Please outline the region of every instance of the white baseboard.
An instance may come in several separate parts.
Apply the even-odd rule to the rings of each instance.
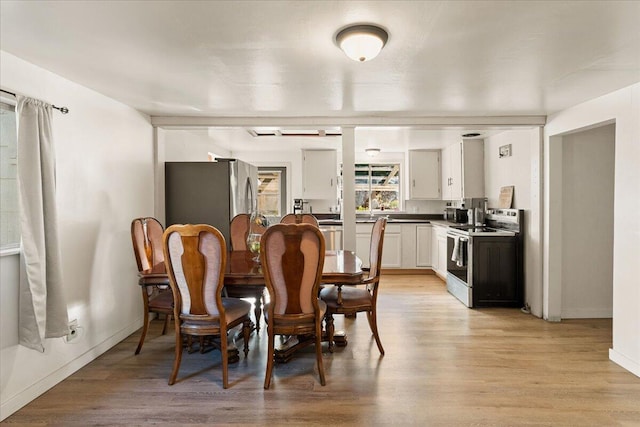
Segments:
[[[632,373],[638,377],[640,377],[640,363],[634,361],[613,349],[609,349],[609,359],[623,368],[627,370]]]
[[[2,402],[0,409],[0,421],[2,421],[38,397],[86,365],[120,342],[139,329],[142,325],[142,318],[140,320],[118,332],[58,369],[49,375],[43,378],[7,400]]]
[[[595,319],[598,318],[613,318],[613,311],[611,307],[607,308],[571,308],[563,309],[561,315],[561,319],[578,319],[591,318]]]

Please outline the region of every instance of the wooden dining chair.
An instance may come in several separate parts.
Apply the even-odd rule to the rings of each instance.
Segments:
[[[165,229],[157,219],[150,217],[142,217],[133,219],[131,226],[131,234],[134,252],[139,274],[156,266],[164,264],[164,254],[162,248],[162,236]],[[166,333],[173,311],[173,297],[166,274],[150,277],[140,276],[138,282],[141,288],[144,311],[143,312],[143,328],[135,354],[139,354],[143,345],[149,326],[149,314],[165,315],[165,322],[163,327],[162,334]]]
[[[377,302],[383,247],[384,235],[387,219],[382,217],[377,219],[372,230],[369,255],[370,265],[369,269],[363,268],[368,274],[360,283],[365,287],[344,285],[325,286],[320,292],[320,297],[327,305],[326,323],[329,342],[329,350],[333,352],[334,321],[333,317],[335,314],[354,315],[359,312],[366,312],[370,328],[374,337],[380,353],[384,356],[384,350],[379,336],[377,324]]]
[[[275,355],[275,335],[311,335],[315,337],[316,359],[321,385],[325,386],[325,376],[323,367],[321,342],[322,336],[321,324],[326,310],[326,305],[318,299],[318,290],[322,275],[325,252],[324,238],[318,228],[308,224],[277,224],[272,226],[263,234],[261,242],[261,259],[266,285],[269,292],[270,300],[265,309],[268,334],[268,349],[264,388],[268,389],[270,385]]]
[[[310,214],[296,214],[290,213],[282,217],[280,222],[286,224],[296,224],[305,223],[313,225],[317,228],[319,228],[319,224],[317,219],[314,215]]]
[[[203,224],[195,225],[173,225],[164,232],[163,243],[166,267],[175,302],[174,312],[176,336],[175,355],[173,370],[170,376],[169,385],[174,384],[179,370],[183,349],[183,336],[192,337],[201,337],[218,336],[220,342],[215,344],[221,350],[223,381],[223,387],[228,388],[228,360],[227,331],[236,326],[242,324],[245,359],[248,353],[248,344],[250,333],[250,316],[251,304],[243,300],[235,298],[222,298],[227,252],[225,239],[219,230],[212,226]]]
[[[245,285],[241,286],[226,287],[227,296],[237,298],[250,298],[254,299],[254,312],[256,333],[260,333],[260,321],[262,314],[262,307],[264,303],[264,286],[260,285]],[[247,243],[247,239],[250,228],[250,214],[238,214],[230,221],[230,237],[232,250],[237,251],[244,251],[248,250]],[[252,230],[262,235],[267,228],[260,225],[255,224]]]

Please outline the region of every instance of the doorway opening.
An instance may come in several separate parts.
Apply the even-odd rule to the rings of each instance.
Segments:
[[[584,318],[613,318],[613,266],[615,143],[615,123],[607,123],[555,137],[550,138],[550,180],[549,185],[552,196],[549,201],[556,206],[550,210],[549,221],[550,230],[549,237],[549,320]]]
[[[274,167],[260,166],[258,169],[258,182],[259,180],[257,202],[259,211],[268,218],[270,223],[279,222],[280,218],[286,214],[287,208],[287,186],[286,167]]]

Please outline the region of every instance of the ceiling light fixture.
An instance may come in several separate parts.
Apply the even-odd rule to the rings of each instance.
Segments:
[[[364,150],[369,157],[374,157],[378,155],[379,154],[381,150],[378,148],[368,148]]]
[[[383,28],[373,25],[364,24],[360,25],[353,25],[345,28],[338,32],[336,36],[336,43],[344,52],[348,57],[356,61],[363,62],[371,60],[377,56],[388,40],[388,33]]]

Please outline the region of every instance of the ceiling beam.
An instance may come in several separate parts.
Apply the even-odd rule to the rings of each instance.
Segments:
[[[345,126],[368,127],[409,127],[419,129],[435,129],[463,127],[483,128],[533,126],[544,126],[546,122],[546,116],[540,115],[525,115],[521,116],[436,116],[414,117],[377,117],[373,116],[353,117],[237,117],[185,116],[151,116],[151,124],[155,127],[170,129],[192,128],[196,127],[257,127],[261,126],[298,127],[326,127]]]

